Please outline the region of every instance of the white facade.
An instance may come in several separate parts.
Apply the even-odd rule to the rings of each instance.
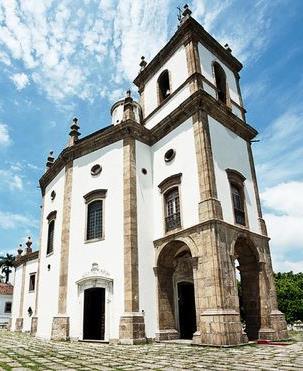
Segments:
[[[9,302],[11,304],[12,304],[13,296],[12,294],[8,295],[2,294],[0,294],[0,326],[2,326],[8,324],[11,317],[11,313],[8,309]]]

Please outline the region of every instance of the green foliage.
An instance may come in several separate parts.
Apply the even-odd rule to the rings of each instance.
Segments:
[[[1,272],[5,274],[5,283],[8,283],[9,278],[9,274],[13,271],[9,268],[13,267],[14,261],[15,261],[15,257],[11,254],[6,254],[6,256],[1,256],[0,259],[0,264]]]
[[[289,324],[299,320],[303,321],[303,273],[299,273],[295,274],[291,271],[286,273],[279,273],[275,274],[275,279],[277,292],[278,304],[279,309],[285,314],[286,320]]]

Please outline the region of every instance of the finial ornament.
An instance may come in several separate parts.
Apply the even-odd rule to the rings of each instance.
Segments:
[[[31,249],[32,243],[31,237],[28,237],[28,241],[26,243],[27,248],[26,249],[26,253],[31,253],[32,251],[32,247]]]
[[[229,52],[230,54],[232,51],[232,49],[230,48],[228,43],[227,42],[224,46],[225,50]]]
[[[71,146],[75,144],[81,134],[79,131],[80,127],[79,124],[78,126],[79,121],[77,117],[75,117],[72,119],[72,123],[70,127],[71,130],[69,134],[70,135],[69,146]]]
[[[141,60],[140,64],[139,64],[141,68],[140,67],[140,71],[143,71],[147,64],[146,60],[145,62],[145,57],[143,56],[142,55]]]
[[[129,88],[126,92],[126,97],[129,98],[131,97],[131,91]]]
[[[21,257],[22,251],[23,253],[22,244],[19,244],[19,248],[17,250],[18,253],[17,258]]]
[[[192,12],[189,7],[188,4],[185,4],[183,8],[184,9],[182,15],[184,20],[185,16],[187,18],[191,16]]]
[[[54,159],[53,155],[53,151],[50,151],[48,157],[47,156],[46,170],[47,170],[52,167],[53,164],[55,159]]]

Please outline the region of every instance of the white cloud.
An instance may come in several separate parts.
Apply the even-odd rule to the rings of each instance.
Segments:
[[[3,189],[4,188],[8,187],[11,191],[14,191],[19,190],[19,191],[23,190],[23,182],[21,176],[17,174],[15,174],[15,170],[11,168],[7,170],[1,170],[0,168],[0,190],[2,185]]]
[[[36,222],[29,218],[23,215],[0,211],[0,228],[7,230],[21,227],[27,227],[36,226]]]
[[[267,212],[263,215],[266,221],[269,234],[271,238],[271,249],[273,260],[275,270],[280,271],[303,271],[303,264],[300,268],[299,260],[303,260],[303,202],[302,194],[303,190],[303,182],[290,182],[288,183],[282,183],[272,187],[268,188],[260,194],[263,205],[267,208]]]
[[[11,139],[9,135],[8,128],[8,126],[6,124],[0,123],[0,146],[7,146],[11,144]]]
[[[11,76],[11,79],[14,83],[18,91],[22,90],[23,89],[28,85],[29,85],[29,80],[28,76],[24,73],[18,73]]]

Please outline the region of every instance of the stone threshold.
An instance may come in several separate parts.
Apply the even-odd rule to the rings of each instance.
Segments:
[[[96,343],[105,344],[109,344],[109,341],[108,340],[104,340],[90,339],[81,339],[83,340],[78,340],[78,342],[89,343]]]

